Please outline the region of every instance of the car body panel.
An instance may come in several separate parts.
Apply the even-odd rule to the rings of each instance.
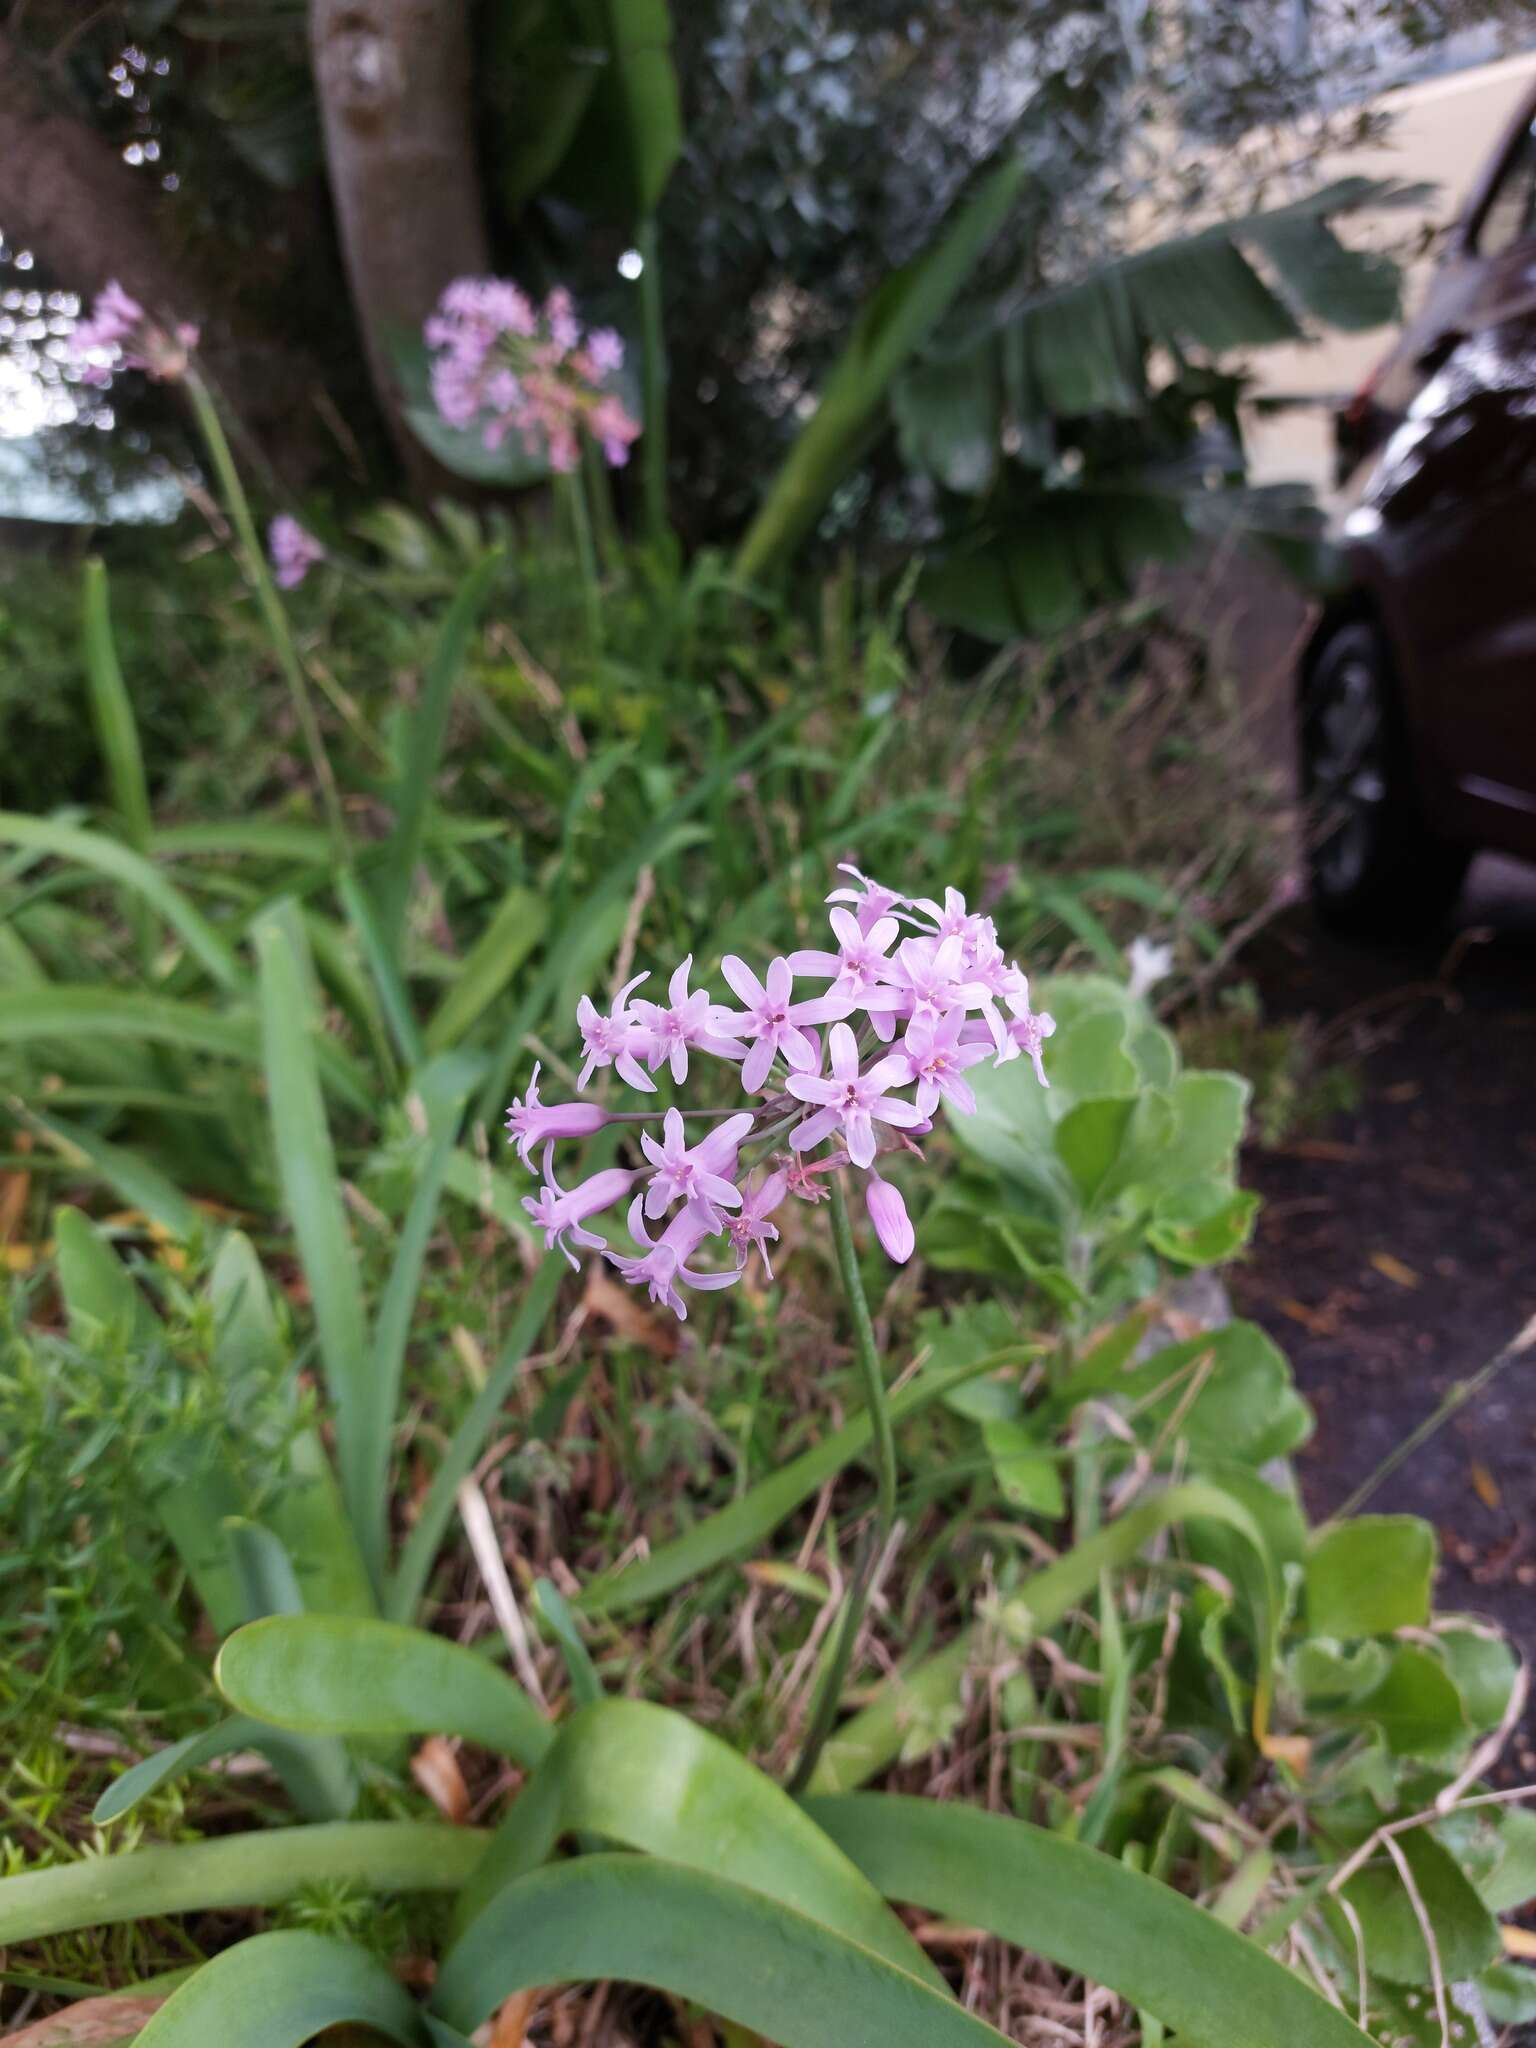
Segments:
[[[1423,809],[1430,826],[1444,835],[1536,858],[1536,130],[1535,94],[1509,129],[1449,239],[1445,256],[1421,310],[1347,418],[1350,435],[1367,440],[1337,533],[1356,609],[1364,599],[1380,620],[1394,653]]]

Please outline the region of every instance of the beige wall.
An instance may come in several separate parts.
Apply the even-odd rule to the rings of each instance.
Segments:
[[[1393,119],[1386,147],[1335,157],[1319,167],[1319,183],[1347,173],[1432,183],[1438,188],[1427,210],[1390,210],[1342,224],[1342,232],[1353,244],[1402,251],[1426,224],[1441,229],[1457,216],[1469,189],[1536,77],[1536,54],[1526,54],[1400,89],[1378,103]],[[1356,390],[1390,346],[1394,330],[1380,329],[1364,334],[1330,334],[1312,346],[1287,345],[1262,351],[1252,359],[1256,394],[1306,397],[1313,402],[1267,419],[1249,421],[1250,468],[1255,482],[1308,480],[1326,501],[1332,490],[1332,447],[1328,406]],[[1425,259],[1411,264],[1405,283],[1406,304],[1416,305],[1431,264]]]

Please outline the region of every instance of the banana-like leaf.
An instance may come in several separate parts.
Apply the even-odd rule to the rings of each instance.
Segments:
[[[1120,1516],[1023,1582],[1007,1603],[1005,1620],[1017,1633],[1048,1631],[1096,1587],[1101,1572],[1127,1566],[1152,1535],[1187,1520],[1208,1520],[1233,1530],[1257,1561],[1265,1613],[1259,1617],[1260,1663],[1254,1716],[1261,1733],[1265,1724],[1281,1605],[1279,1573],[1258,1520],[1235,1492],[1200,1480],[1177,1485]],[[980,1636],[975,1624],[912,1672],[887,1680],[874,1701],[841,1726],[828,1741],[810,1785],[812,1793],[852,1792],[902,1755],[913,1754],[912,1731],[934,1723],[933,1709],[955,1701]]]
[[[929,1983],[765,1894],[659,1858],[594,1853],[536,1871],[505,1887],[444,1960],[432,1998],[433,2009],[463,2033],[471,2033],[514,1990],[553,1982],[610,1979],[646,1984],[688,1999],[786,2048],[999,2048],[1003,2037]]]
[[[1369,2039],[1340,2010],[1261,1949],[1168,1887],[1108,1856],[1026,1822],[960,1805],[892,1795],[864,1794],[808,1801],[808,1811],[885,1895],[971,1927],[980,1927],[1108,1988],[1157,2018],[1190,2048],[1362,2048]]]
[[[532,1766],[549,1750],[554,1731],[517,1684],[476,1652],[424,1631],[370,1618],[314,1615],[273,1615],[237,1631],[222,1645],[215,1668],[216,1682],[233,1708],[262,1721],[305,1734],[334,1736],[436,1733],[460,1735]]]
[[[203,2048],[215,2041],[223,2048],[299,2048],[330,2027],[357,2026],[408,2048],[431,2048],[431,2032],[420,2008],[381,1963],[358,1946],[300,1929],[258,1934],[215,1957],[177,1989],[137,2036],[137,2048]]]
[[[456,1909],[456,1925],[467,1932],[505,1886],[547,1863],[562,1835],[588,1833],[763,1893],[943,1990],[943,1980],[894,1914],[785,1792],[725,1743],[674,1711],[639,1701],[608,1699],[582,1708],[563,1725],[548,1754],[513,1806]]]
[[[778,567],[809,534],[839,483],[859,458],[878,423],[893,378],[937,328],[1000,229],[1024,185],[1028,170],[1023,158],[1010,157],[994,166],[961,204],[932,248],[887,280],[859,316],[846,349],[828,377],[813,415],[798,435],[739,548],[734,564],[736,576],[746,582]]]
[[[76,1929],[171,1914],[276,1904],[318,1884],[356,1884],[380,1892],[458,1892],[483,1853],[486,1836],[474,1829],[419,1822],[337,1822],[243,1833],[201,1842],[143,1849],[112,1857],[93,1857],[0,1880],[0,1944],[28,1942]]]

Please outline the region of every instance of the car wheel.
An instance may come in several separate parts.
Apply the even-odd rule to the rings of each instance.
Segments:
[[[1436,836],[1424,820],[1416,792],[1410,748],[1386,643],[1374,624],[1361,619],[1339,626],[1317,651],[1304,682],[1301,703],[1301,766],[1310,893],[1318,919],[1331,929],[1354,935],[1404,935],[1435,927],[1448,915],[1459,893],[1472,850]]]

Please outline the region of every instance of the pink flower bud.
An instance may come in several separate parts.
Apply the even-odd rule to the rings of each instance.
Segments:
[[[866,1187],[866,1205],[879,1242],[890,1258],[897,1263],[904,1263],[911,1257],[915,1244],[915,1235],[900,1191],[872,1172]]]

